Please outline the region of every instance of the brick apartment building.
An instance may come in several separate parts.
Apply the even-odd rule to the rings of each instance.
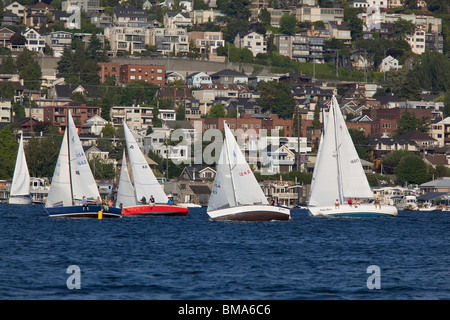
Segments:
[[[155,65],[124,64],[120,66],[120,63],[108,62],[99,63],[99,69],[100,81],[103,83],[108,76],[112,78],[117,82],[124,85],[132,81],[143,81],[157,85],[162,86],[165,84],[165,66]]]
[[[80,105],[72,106],[43,106],[44,116],[44,121],[50,123],[55,126],[59,127],[61,132],[65,130],[67,123],[67,111],[70,107],[71,114],[75,124],[77,128],[82,128],[86,120],[96,115],[100,115],[100,107],[87,106],[84,104]]]
[[[362,114],[366,115],[372,119],[371,125],[372,125],[370,132],[373,135],[378,135],[387,134],[392,136],[397,129],[397,122],[400,118],[403,113],[407,111],[414,114],[418,118],[427,118],[429,124],[433,118],[432,109],[391,108],[372,108],[367,110],[363,110]]]

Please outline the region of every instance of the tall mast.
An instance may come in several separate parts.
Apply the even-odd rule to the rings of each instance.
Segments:
[[[234,179],[232,171],[231,163],[230,154],[228,146],[228,140],[226,134],[226,130],[228,129],[229,131],[228,127],[225,121],[224,122],[224,126],[227,126],[227,128],[223,128],[225,129],[225,146],[227,154],[228,162],[228,164],[230,172],[231,181],[233,192],[234,201],[236,206],[238,205],[236,196],[236,192]]]
[[[338,130],[337,115],[336,117],[337,109],[337,102],[334,96],[333,95],[332,102],[332,107],[334,119],[335,135],[336,158],[337,164],[337,171],[338,185],[339,201],[342,205],[344,200],[343,198],[342,181],[342,179],[341,160],[340,159],[340,142],[338,138],[339,135]]]
[[[67,108],[67,116],[66,127],[67,133],[68,157],[69,171],[69,175],[70,187],[71,193],[72,205],[74,205],[73,192],[72,175],[71,166],[70,147],[70,141],[69,122],[69,117],[71,117],[69,108]]]

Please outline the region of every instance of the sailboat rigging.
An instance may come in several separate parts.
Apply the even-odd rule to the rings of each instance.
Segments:
[[[290,217],[290,209],[284,207],[270,206],[262,190],[257,181],[228,126],[224,120],[225,139],[222,148],[210,198],[207,210],[208,215],[214,220],[264,221],[277,220],[288,220]]]
[[[349,199],[357,199],[374,200],[373,193],[370,187],[351,137],[349,133],[335,96],[333,96],[327,118],[324,121],[324,129],[317,156],[316,165],[314,170],[309,199],[308,204],[308,209],[311,214],[315,216],[319,215],[332,216],[393,216],[397,215],[397,210],[392,206],[386,205],[375,206],[372,204],[364,204],[356,206],[350,206],[344,203]],[[376,198],[374,203],[379,204]]]

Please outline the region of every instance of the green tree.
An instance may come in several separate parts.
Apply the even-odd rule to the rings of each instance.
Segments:
[[[111,161],[106,161],[102,159],[98,156],[94,157],[89,162],[89,164],[95,179],[110,180],[114,179],[116,174],[115,171],[114,163]]]
[[[12,99],[14,98],[16,91],[14,86],[11,81],[10,83],[9,81],[7,82],[0,82],[0,97]]]
[[[16,68],[16,64],[14,60],[10,54],[2,59],[2,61],[0,65],[0,73],[5,74],[12,74],[16,73],[17,69]]]
[[[217,5],[218,9],[228,17],[239,20],[245,20],[247,21],[250,16],[250,0],[218,0]]]
[[[100,39],[98,38],[96,33],[93,33],[90,39],[88,46],[86,50],[86,57],[97,62],[108,62],[109,58],[106,52],[102,46]]]
[[[401,69],[390,71],[386,73],[386,80],[385,84],[386,92],[392,93],[399,98],[405,100],[419,100],[421,91],[420,86],[417,79],[414,75],[411,70],[407,70],[406,68],[401,68]]]
[[[270,26],[271,24],[271,15],[269,11],[265,8],[264,8],[262,9],[261,9],[259,14],[258,17],[259,20],[263,26]]]
[[[33,61],[33,53],[25,47],[21,53],[18,56],[16,60],[16,65],[17,69],[19,72],[29,64]]]
[[[411,153],[402,158],[397,166],[394,170],[397,179],[404,184],[421,184],[429,181],[430,177],[427,168],[427,166],[421,157],[415,155]]]
[[[41,86],[41,82],[42,74],[41,68],[38,62],[34,60],[32,60],[27,64],[21,67],[21,69],[19,73],[19,77],[24,81],[24,85],[27,89],[34,90],[39,90]]]
[[[57,63],[57,67],[58,73],[59,76],[67,78],[70,75],[71,71],[71,66],[73,57],[71,48],[69,46],[65,46],[63,52],[63,53],[60,59]]]
[[[293,35],[295,34],[295,30],[297,23],[297,21],[294,15],[289,14],[285,13],[280,19],[280,29],[281,33],[289,35]]]
[[[245,63],[252,63],[254,59],[253,54],[251,50],[247,48],[242,48],[240,51],[241,61]]]
[[[418,130],[422,132],[427,132],[429,128],[428,123],[428,118],[417,118],[414,113],[410,112],[407,111],[403,112],[397,122],[397,130],[393,133],[396,137],[400,136],[408,132]]]
[[[268,82],[260,81],[257,86],[257,89],[260,93],[260,97],[258,101],[264,112],[268,111],[276,114],[282,118],[288,118],[292,117],[296,103],[294,98],[290,90],[289,84],[284,82],[280,82],[270,81]]]
[[[233,43],[236,36],[239,32],[247,32],[249,29],[249,24],[248,20],[240,19],[231,19],[227,24],[223,32],[224,39],[226,42]]]
[[[104,138],[108,137],[112,137],[116,134],[116,130],[113,125],[109,122],[102,128],[101,133]]]
[[[426,52],[419,56],[414,61],[414,67],[413,69],[414,77],[418,79],[420,86],[435,93],[447,91],[450,87],[450,59],[443,54],[427,50]]]
[[[143,81],[134,81],[127,84],[123,90],[122,101],[122,105],[141,104],[150,104],[154,103],[156,91],[160,88],[156,85]]]
[[[370,143],[370,139],[369,137],[365,135],[363,131],[352,129],[347,130],[349,131],[351,137],[357,151],[359,158],[362,159],[370,161],[371,159],[371,155],[372,147],[368,144]]]
[[[207,114],[207,118],[214,118],[225,117],[226,115],[226,111],[222,104],[221,103],[217,103],[212,106]]]
[[[322,126],[320,120],[320,110],[319,105],[320,104],[316,103],[314,112],[313,117],[313,119],[312,124],[315,129],[320,129]]]
[[[392,174],[402,158],[410,154],[410,152],[405,150],[399,150],[386,154],[382,160],[383,168],[383,173]]]
[[[25,147],[25,151],[30,174],[31,176],[44,177],[52,177],[59,153],[62,139],[62,134],[52,134],[43,137],[37,136],[31,138]]]
[[[450,90],[445,93],[444,102],[444,109],[443,114],[444,112],[444,118],[450,116]]]
[[[399,40],[406,36],[408,34],[413,34],[415,30],[415,26],[413,22],[406,20],[403,19],[399,19],[394,22],[393,30],[395,38]]]
[[[14,170],[16,157],[17,155],[18,143],[16,139],[14,138],[11,125],[6,125],[0,132],[0,164],[1,162],[0,169],[0,179],[8,179],[12,178]]]
[[[185,108],[183,104],[179,104],[177,108],[176,109],[176,120],[185,120]]]
[[[344,20],[347,24],[351,31],[351,36],[353,41],[354,41],[363,37],[363,21],[356,16],[361,12],[361,8],[354,8],[346,7],[344,10]]]

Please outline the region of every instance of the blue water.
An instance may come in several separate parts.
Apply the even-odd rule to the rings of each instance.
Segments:
[[[209,220],[204,208],[191,210],[187,217],[124,217],[120,219],[67,219],[49,218],[41,206],[18,206],[0,205],[0,299],[254,299],[446,299],[450,299],[450,213],[400,212],[397,218],[324,218],[310,217],[305,210],[292,210],[292,220],[283,222],[217,222]],[[66,268],[74,264],[80,268],[80,289],[68,289],[66,282],[70,275]],[[379,289],[369,289],[367,268],[372,265],[380,267]]]

